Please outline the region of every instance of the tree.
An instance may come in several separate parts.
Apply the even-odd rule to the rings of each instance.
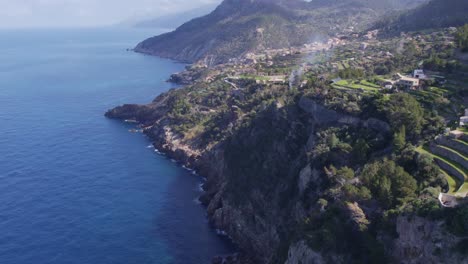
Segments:
[[[468,24],[465,24],[465,25],[459,28],[456,34],[456,38],[458,47],[463,51],[461,52],[468,52]]]
[[[375,67],[374,72],[375,74],[380,75],[385,75],[390,73],[390,71],[387,66],[383,65],[379,65]]]
[[[354,173],[353,169],[352,169],[348,167],[344,167],[336,171],[337,178],[338,177],[342,179],[349,180],[350,180],[354,178],[355,177],[355,173]]]
[[[328,144],[330,148],[331,149],[332,149],[336,148],[340,141],[336,135],[335,133],[332,133],[328,139]]]
[[[459,207],[453,212],[451,212],[451,216],[446,218],[448,223],[449,228],[452,233],[458,236],[467,236],[468,234],[468,204],[467,206],[466,204]]]
[[[399,204],[403,204],[411,198],[415,197],[415,193],[417,189],[417,183],[415,179],[393,161],[384,159],[385,160],[366,165],[361,174],[361,178],[364,185],[371,191],[372,195],[382,203],[386,207],[391,207]]]
[[[366,140],[360,138],[360,139],[357,140],[353,148],[353,152],[352,152],[354,160],[360,163],[367,161],[368,155],[370,148],[370,147],[366,141]]]
[[[372,198],[372,195],[370,191],[367,187],[363,186],[357,186],[350,184],[348,184],[343,187],[343,192],[346,198],[346,200],[353,202],[359,201],[368,200]]]
[[[400,127],[399,131],[394,134],[393,144],[395,149],[397,152],[401,152],[404,148],[406,144],[406,129],[404,125],[401,127]]]
[[[405,133],[410,138],[414,139],[418,138],[421,132],[424,122],[424,111],[420,104],[414,97],[409,94],[405,93],[401,93],[397,94],[390,95],[390,100],[384,103],[383,110],[392,127],[395,131],[405,126]]]

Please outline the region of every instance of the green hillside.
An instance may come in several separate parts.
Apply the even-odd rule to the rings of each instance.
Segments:
[[[448,27],[456,27],[461,26],[468,22],[468,1],[464,0],[431,0],[431,1],[416,8],[403,13],[398,16],[389,17],[379,22],[376,28],[380,28],[389,33],[398,33],[404,31],[414,31]]]
[[[327,1],[321,0],[309,2],[298,0],[225,0],[211,14],[193,20],[182,25],[175,31],[148,39],[139,44],[135,49],[138,52],[189,62],[193,62],[208,57],[210,63],[224,62],[250,51],[268,48],[284,48],[292,46],[298,46],[316,39],[348,30],[357,30],[366,28],[384,13],[408,7],[405,0],[396,1],[386,0],[371,1],[367,0],[341,0]]]

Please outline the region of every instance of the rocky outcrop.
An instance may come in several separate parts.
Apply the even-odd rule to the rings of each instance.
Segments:
[[[333,124],[355,126],[359,126],[361,125],[370,129],[381,132],[387,134],[391,132],[391,128],[389,124],[383,121],[374,118],[370,118],[366,120],[361,120],[360,118],[349,115],[338,113],[337,111],[331,110],[313,100],[306,97],[302,97],[299,102],[299,106],[302,110],[306,112],[313,118],[314,122],[320,124],[324,125],[329,124]]]
[[[430,264],[447,263],[457,263],[464,264],[468,263],[468,259],[456,253],[452,249],[457,243],[460,240],[447,232],[444,228],[444,222],[431,221],[424,218],[416,217],[410,217],[400,216],[397,220],[397,229],[398,237],[394,242],[392,255],[397,263],[406,264],[415,264],[426,263]]]
[[[323,259],[322,255],[314,251],[308,247],[305,241],[300,241],[290,246],[288,254],[288,258],[284,264],[324,264],[328,263]]]
[[[302,195],[312,180],[312,176],[313,172],[311,167],[309,163],[303,170],[302,169],[299,175],[298,186],[298,187],[300,195]]]
[[[364,212],[360,207],[358,203],[347,203],[346,206],[346,211],[349,217],[349,220],[354,228],[355,231],[365,231],[370,223],[366,216]]]
[[[109,118],[115,118],[131,120],[137,120],[141,122],[147,119],[151,116],[153,111],[148,107],[143,105],[125,104],[127,105],[120,106],[106,112],[105,116]]]
[[[191,67],[186,67],[186,70],[181,72],[175,73],[171,75],[168,81],[179,85],[189,85],[195,83],[195,82],[204,80],[206,78],[205,74],[206,72],[206,68],[199,67],[193,66],[189,66]]]
[[[304,111],[310,115],[316,123],[326,124],[329,123],[337,123],[340,119],[348,121],[348,123],[353,123],[349,120],[353,120],[353,122],[360,122],[352,118],[345,115],[341,115],[335,111],[328,109],[324,106],[318,103],[313,100],[306,97],[302,97],[299,102],[299,107]]]

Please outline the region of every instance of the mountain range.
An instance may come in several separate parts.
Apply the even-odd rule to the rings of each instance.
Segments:
[[[432,0],[424,4],[420,5],[413,9],[396,16],[390,16],[378,22],[376,27],[390,33],[398,33],[404,31],[411,31],[424,30],[434,28],[453,27],[460,26],[468,22],[468,1],[464,0]]]
[[[150,38],[137,45],[134,51],[189,62],[194,62],[204,58],[209,58],[211,63],[220,63],[252,51],[270,48],[282,48],[301,45],[309,42],[319,36],[327,36],[349,31],[356,31],[365,29],[375,22],[386,13],[406,10],[426,1],[424,0],[415,1],[399,0],[380,0],[376,1],[366,0],[316,0],[309,2],[298,0],[225,0],[211,13],[202,17],[194,19],[180,26],[175,31]]]
[[[208,4],[186,11],[179,13],[164,15],[156,18],[144,20],[139,21],[132,24],[133,27],[142,28],[161,28],[174,29],[186,22],[198,17],[200,17],[210,13],[217,7],[217,3],[211,3],[213,4]]]

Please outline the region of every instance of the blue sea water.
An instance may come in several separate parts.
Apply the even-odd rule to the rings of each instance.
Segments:
[[[212,230],[206,220],[204,208],[196,202],[201,180],[151,149],[149,140],[142,135],[129,133],[131,125],[104,118],[103,114],[108,109],[124,103],[146,103],[172,86],[165,81],[171,73],[181,70],[184,65],[166,60],[125,51],[139,41],[155,33],[141,30],[97,29],[62,30],[32,30],[0,31],[0,264],[7,264],[175,264],[208,263],[213,256],[231,252],[231,245]]]

